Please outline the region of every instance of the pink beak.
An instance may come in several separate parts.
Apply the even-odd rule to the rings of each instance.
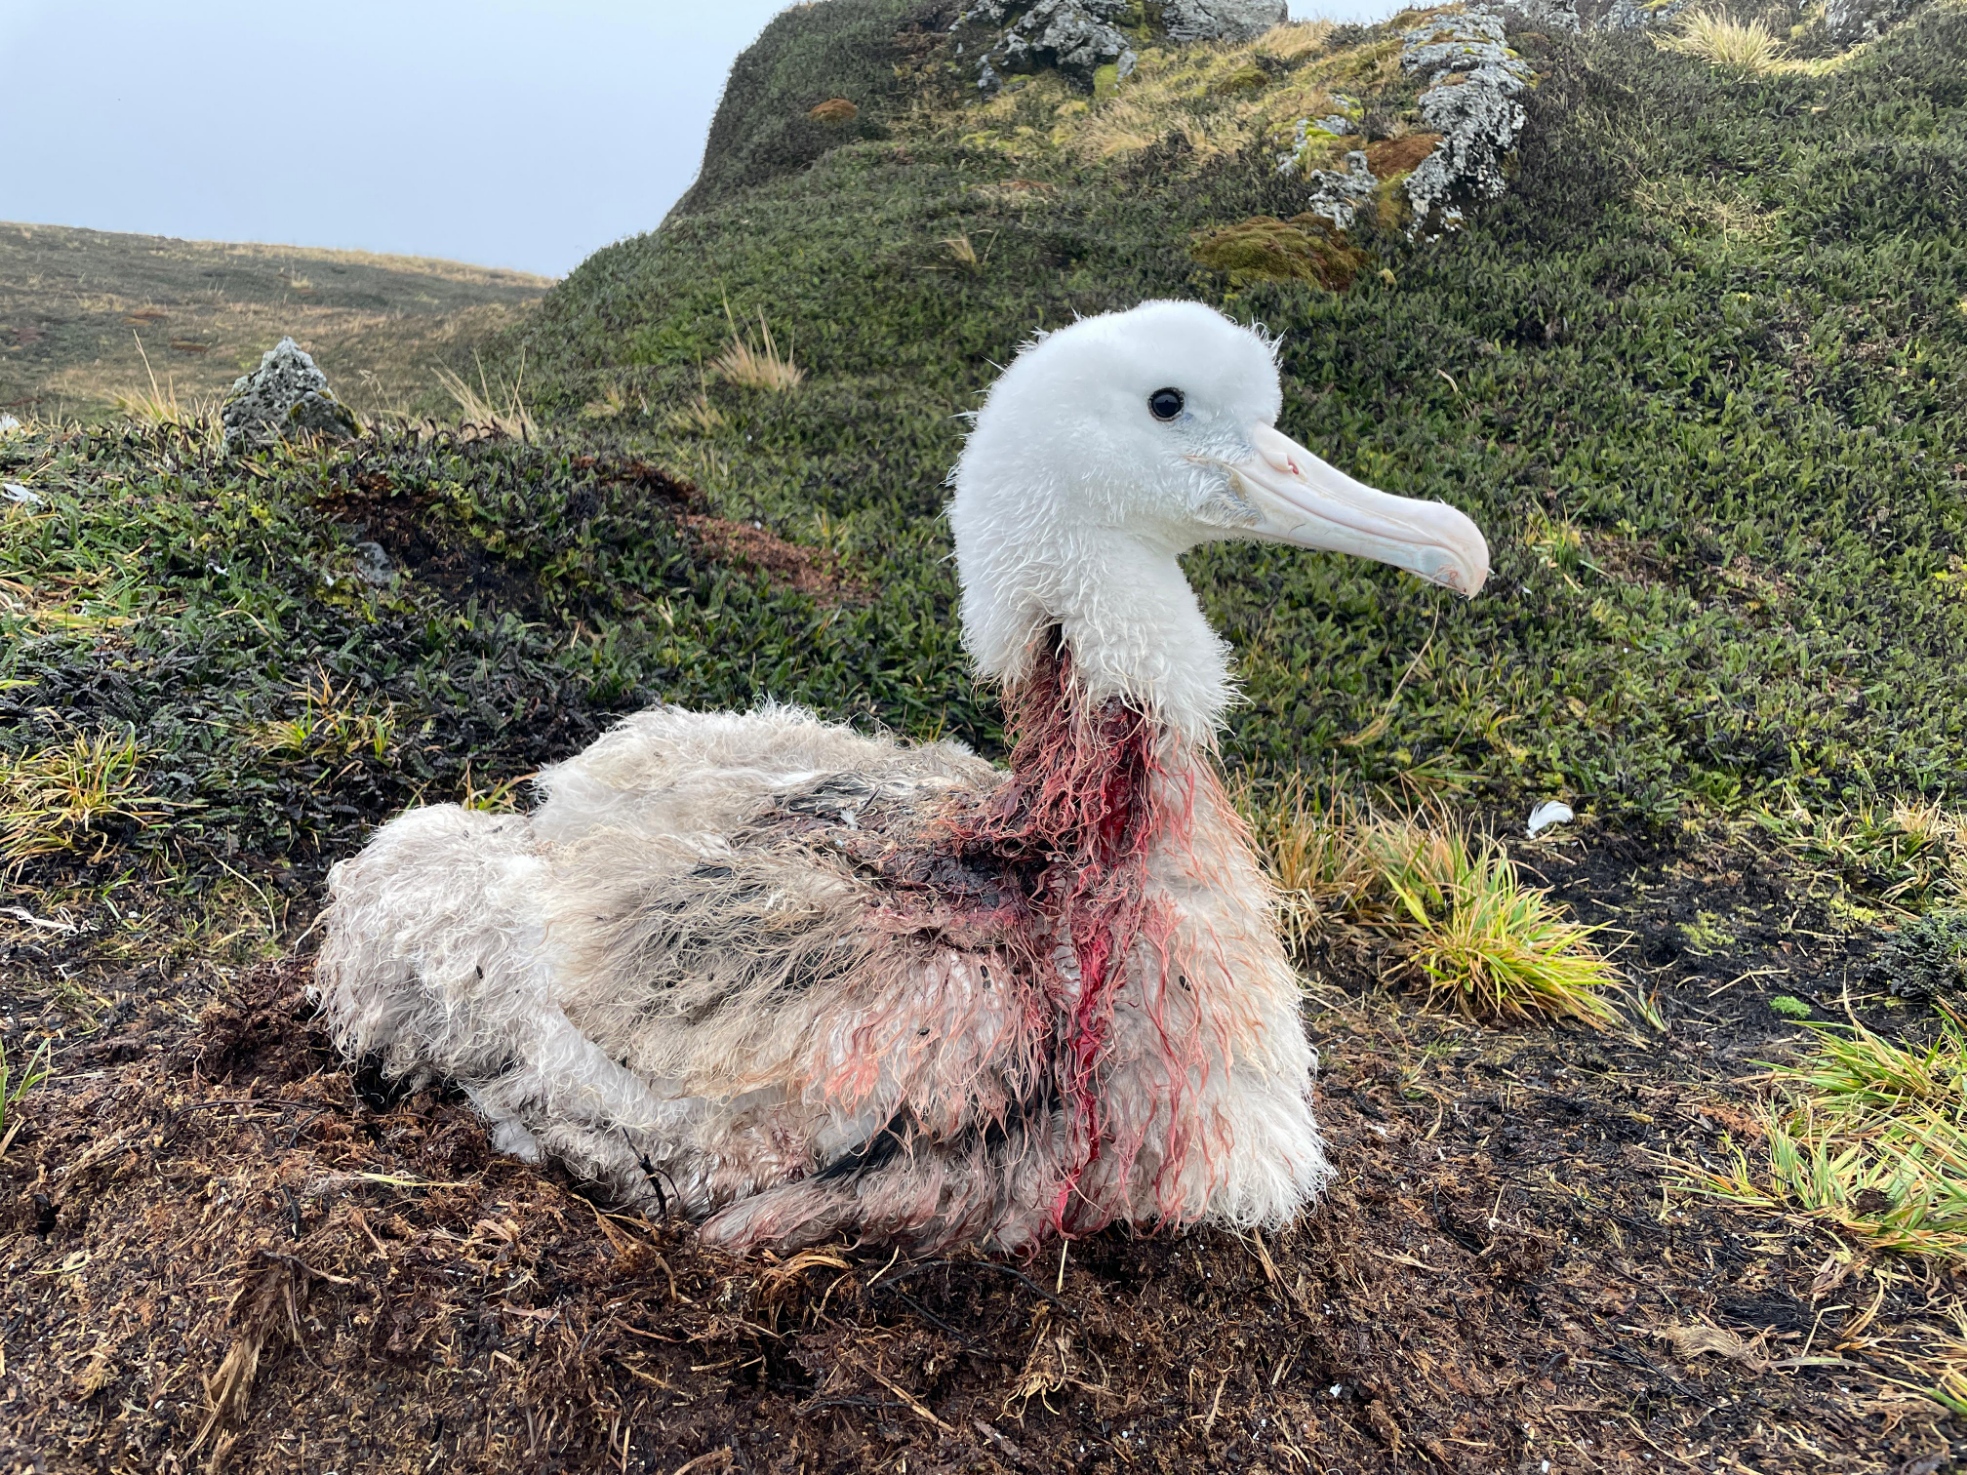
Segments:
[[[1262,519],[1252,535],[1305,547],[1350,553],[1402,568],[1425,580],[1471,598],[1482,588],[1490,568],[1486,540],[1470,518],[1444,503],[1403,498],[1383,493],[1352,479],[1272,427],[1259,424],[1249,431],[1255,454],[1231,467]]]

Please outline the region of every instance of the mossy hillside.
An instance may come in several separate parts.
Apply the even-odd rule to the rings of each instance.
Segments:
[[[1030,331],[1162,293],[1202,297],[1281,335],[1286,429],[1371,482],[1466,507],[1490,533],[1497,571],[1484,598],[1467,607],[1381,568],[1286,550],[1215,548],[1188,560],[1207,606],[1238,646],[1248,696],[1227,742],[1231,760],[1266,770],[1313,769],[1353,781],[1563,792],[1598,810],[1651,818],[1908,791],[1957,798],[1967,780],[1960,720],[1967,621],[1961,559],[1967,275],[1958,193],[1967,154],[1967,14],[1945,4],[1825,73],[1735,81],[1634,38],[1518,39],[1542,75],[1510,193],[1460,234],[1422,245],[1370,226],[1354,235],[1374,261],[1344,293],[1297,282],[1239,282],[1190,256],[1206,232],[1300,209],[1303,185],[1276,171],[1267,142],[1213,151],[1194,141],[1247,97],[1197,87],[1166,99],[1157,143],[1101,158],[1073,143],[1110,102],[1026,93],[895,123],[891,139],[839,146],[807,169],[674,216],[661,232],[602,251],[559,287],[522,341],[545,411],[562,420],[612,386],[648,404],[615,426],[699,477],[721,507],[836,547],[925,613],[950,607],[939,487],[981,388]],[[741,321],[763,312],[811,375],[798,393],[769,397],[705,381],[701,368],[728,336],[725,304]],[[1383,86],[1397,105],[1384,32],[1331,36],[1284,64],[1289,87]],[[885,648],[963,712],[969,682],[943,645],[919,658],[896,631]],[[724,423],[684,422],[675,412],[702,392]]]
[[[0,439],[0,474],[40,500],[0,507],[0,834],[23,881],[201,878],[240,866],[306,892],[327,862],[356,848],[369,826],[412,801],[462,798],[511,803],[513,781],[589,742],[616,713],[662,697],[706,708],[744,706],[763,690],[869,720],[894,713],[918,726],[947,719],[941,692],[933,712],[885,650],[895,632],[917,659],[958,660],[947,622],[877,600],[845,603],[800,593],[731,557],[690,507],[690,491],[631,458],[498,439],[425,441],[387,433],[350,446],[225,459],[203,438],[168,429]],[[60,811],[88,786],[110,795],[95,814]],[[371,546],[387,541],[394,560],[378,570]]]

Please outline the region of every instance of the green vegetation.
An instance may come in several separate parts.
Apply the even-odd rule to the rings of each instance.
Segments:
[[[1281,334],[1289,386],[1282,426],[1372,482],[1461,504],[1490,532],[1497,572],[1485,597],[1466,607],[1381,568],[1283,550],[1231,547],[1199,551],[1189,569],[1241,656],[1247,698],[1227,740],[1231,762],[1258,771],[1499,796],[1564,790],[1602,814],[1665,825],[1713,811],[1851,808],[1960,793],[1967,608],[1960,595],[1967,422],[1967,220],[1955,205],[1967,162],[1967,15],[1943,4],[1834,69],[1738,82],[1638,38],[1523,43],[1543,76],[1511,192],[1460,235],[1420,245],[1367,220],[1351,234],[1374,263],[1340,293],[1303,281],[1236,281],[1191,257],[1193,241],[1263,216],[1285,222],[1302,210],[1303,184],[1275,169],[1269,98],[1350,89],[1366,112],[1399,116],[1407,101],[1388,34],[1293,28],[1246,48],[1197,49],[1184,62],[1143,60],[1141,86],[1103,102],[1041,77],[989,104],[945,102],[933,77],[883,139],[840,142],[805,168],[681,208],[659,233],[603,250],[570,277],[518,339],[544,421],[563,425],[609,394],[634,407],[609,425],[696,478],[724,512],[840,551],[868,583],[920,610],[948,608],[939,486],[979,392],[1029,331],[1157,294],[1199,295]],[[704,374],[727,340],[726,301],[739,322],[764,313],[808,374],[795,394],[762,394]],[[898,630],[885,642],[962,736],[990,741],[969,722],[968,678],[943,647],[921,660]],[[827,55],[827,33],[870,8],[837,2],[775,23],[774,56]],[[814,84],[811,97],[733,91],[718,138],[764,127],[747,109],[809,107],[844,87]],[[1265,93],[1213,90],[1205,79],[1262,54],[1281,79]],[[961,238],[976,258],[959,269],[946,242]]]
[[[53,1073],[50,1061],[50,1042],[44,1039],[29,1055],[25,1063],[16,1069],[8,1060],[4,1042],[0,1040],[0,1156],[4,1156],[20,1126],[19,1110],[28,1093],[46,1082]]]
[[[1947,1259],[1967,1258],[1967,1027],[1949,1014],[1935,1040],[1924,1048],[1894,1043],[1859,1025],[1813,1024],[1814,1046],[1799,1062],[1771,1068],[1779,1099],[1765,1114],[1767,1164],[1758,1171],[1738,1149],[1731,1170],[1693,1173],[1691,1180],[1700,1190],[1740,1202],[1805,1214],[1883,1248]]]
[[[1283,803],[1259,812],[1257,824],[1282,902],[1288,937],[1301,949],[1339,924],[1362,927],[1386,940],[1403,972],[1422,983],[1431,999],[1484,1022],[1565,1019],[1603,1028],[1620,1019],[1605,994],[1619,985],[1618,974],[1593,943],[1591,930],[1569,919],[1545,892],[1524,884],[1508,855],[1493,841],[1479,843],[1452,822],[1429,823],[1416,816],[1379,817],[1360,812],[1341,799],[1313,804],[1299,787]]]

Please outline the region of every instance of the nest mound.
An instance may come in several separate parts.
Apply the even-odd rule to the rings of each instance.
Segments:
[[[1779,1426],[1805,1426],[1836,1469],[1935,1447],[1937,1408],[1900,1402],[1887,1415],[1851,1370],[1770,1374],[1792,1320],[1807,1330],[1809,1281],[1822,1244],[1807,1234],[1734,1236],[1660,1212],[1655,1162],[1632,1146],[1630,1087],[1541,1100],[1474,1093],[1428,1127],[1400,1105],[1398,1068],[1355,1041],[1321,1108],[1347,1179],[1301,1227],[1282,1238],[1097,1236],[1042,1266],[957,1258],[898,1263],[833,1246],[782,1262],[738,1262],[700,1248],[690,1226],[609,1212],[573,1183],[496,1155],[466,1103],[426,1093],[389,1100],[336,1064],[304,998],[304,964],[263,968],[189,1034],[152,1015],[70,1057],[0,1166],[4,1456],[11,1469],[365,1469],[822,1470],[895,1460],[938,1469],[1362,1469],[1527,1470],[1580,1451],[1624,1469],[1654,1451],[1714,1440],[1762,1469],[1781,1469]],[[1496,1163],[1528,1135],[1555,1161],[1594,1160],[1595,1211],[1516,1164]],[[1670,1086],[1644,1103],[1663,1120],[1680,1109]]]

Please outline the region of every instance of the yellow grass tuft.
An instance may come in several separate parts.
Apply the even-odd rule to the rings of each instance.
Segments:
[[[115,403],[119,412],[146,430],[169,426],[200,433],[211,431],[220,424],[220,407],[216,401],[200,400],[181,403],[177,396],[173,377],[167,373],[164,385],[160,387],[139,335],[132,331],[148,380],[148,389],[121,390],[115,394]]]
[[[1887,1250],[1953,1260],[1967,1259],[1967,1032],[1956,1017],[1945,1016],[1937,1039],[1923,1048],[1887,1040],[1860,1025],[1811,1024],[1815,1047],[1797,1062],[1769,1068],[1778,1095],[1762,1116],[1767,1158],[1757,1167],[1739,1146],[1729,1169],[1689,1169],[1684,1180],[1701,1192],[1773,1210],[1799,1213]]]
[[[1783,43],[1760,17],[1744,22],[1735,21],[1719,10],[1701,10],[1690,13],[1675,32],[1654,38],[1659,48],[1698,58],[1718,70],[1739,77],[1763,75],[1787,69]]]
[[[539,425],[522,398],[524,355],[522,351],[512,384],[490,385],[483,362],[474,355],[478,370],[478,384],[476,388],[449,367],[439,366],[435,371],[436,379],[458,406],[465,424],[530,442],[538,438]]]
[[[1525,884],[1503,847],[1452,824],[1430,824],[1413,815],[1375,816],[1337,800],[1317,804],[1299,787],[1256,818],[1281,900],[1285,935],[1300,952],[1315,933],[1339,921],[1364,927],[1389,939],[1409,974],[1426,985],[1431,998],[1480,1020],[1572,1020],[1603,1029],[1621,1018],[1605,994],[1619,985],[1618,974],[1594,943],[1594,930],[1570,919],[1546,892]]]
[[[731,327],[731,338],[725,349],[712,361],[711,368],[726,381],[742,387],[777,393],[791,392],[803,382],[806,372],[794,362],[789,353],[780,354],[762,309],[758,317],[763,347],[755,347],[746,333],[740,333],[726,303],[726,315]]]
[[[134,732],[80,734],[67,743],[0,760],[0,859],[17,864],[31,857],[74,849],[111,822],[151,823],[163,818],[168,806],[143,792],[140,755]]]
[[[294,689],[293,696],[301,708],[295,716],[266,723],[257,733],[258,746],[272,755],[338,761],[369,755],[378,760],[388,757],[395,745],[397,722],[394,704],[353,691],[347,682],[338,689],[325,671],[317,670],[315,677]]]

